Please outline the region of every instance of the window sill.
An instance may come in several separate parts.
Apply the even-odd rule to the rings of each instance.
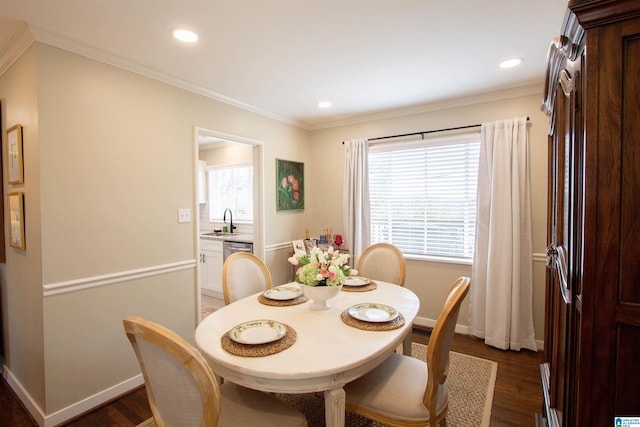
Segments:
[[[472,265],[472,260],[456,258],[442,257],[414,254],[404,254],[405,259],[410,260],[430,262],[437,263],[449,264]]]

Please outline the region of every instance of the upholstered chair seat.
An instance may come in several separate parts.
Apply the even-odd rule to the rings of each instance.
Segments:
[[[428,345],[426,363],[408,356],[394,353],[380,365],[362,377],[346,385],[346,410],[390,426],[446,426],[446,416],[448,409],[448,391],[447,378],[449,366],[449,355],[460,306],[469,289],[470,278],[461,276],[452,286],[431,334]]]
[[[227,381],[220,385],[204,357],[185,340],[167,328],[145,319],[132,316],[123,320],[125,331],[133,347],[143,374],[147,394],[153,417],[153,423],[144,423],[161,427],[227,427],[250,426],[283,427],[307,427],[306,417],[297,410],[271,395],[239,386]]]

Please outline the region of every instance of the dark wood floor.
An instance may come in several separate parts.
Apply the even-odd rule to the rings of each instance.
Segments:
[[[492,360],[498,362],[498,369],[492,409],[491,427],[509,426],[528,427],[535,427],[535,414],[542,409],[542,394],[538,366],[542,360],[542,354],[525,350],[520,352],[504,351],[484,345],[482,341],[465,335],[456,335],[452,349],[454,351]],[[151,416],[144,388],[140,388],[65,425],[75,427],[125,427],[134,426]],[[36,427],[37,425],[23,408],[4,381],[0,385],[0,427]],[[428,332],[416,330],[413,336],[415,342],[428,344]]]

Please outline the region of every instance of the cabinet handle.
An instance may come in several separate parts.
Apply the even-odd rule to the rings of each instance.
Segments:
[[[553,244],[547,247],[547,265],[557,276],[561,294],[564,301],[567,305],[571,303],[571,291],[568,286],[568,279],[567,262],[566,251],[563,246],[557,246]]]

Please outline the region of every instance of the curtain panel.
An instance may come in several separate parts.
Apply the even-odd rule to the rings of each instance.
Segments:
[[[370,245],[370,202],[368,178],[368,139],[356,139],[344,142],[345,152],[343,191],[343,222],[345,242],[350,248],[354,266],[362,252]]]
[[[533,317],[532,291],[533,285],[531,201],[527,123],[526,117],[502,120],[482,125],[478,180],[477,212],[475,245],[470,296],[470,332],[492,346],[502,349],[518,350],[525,348],[536,351]]]

